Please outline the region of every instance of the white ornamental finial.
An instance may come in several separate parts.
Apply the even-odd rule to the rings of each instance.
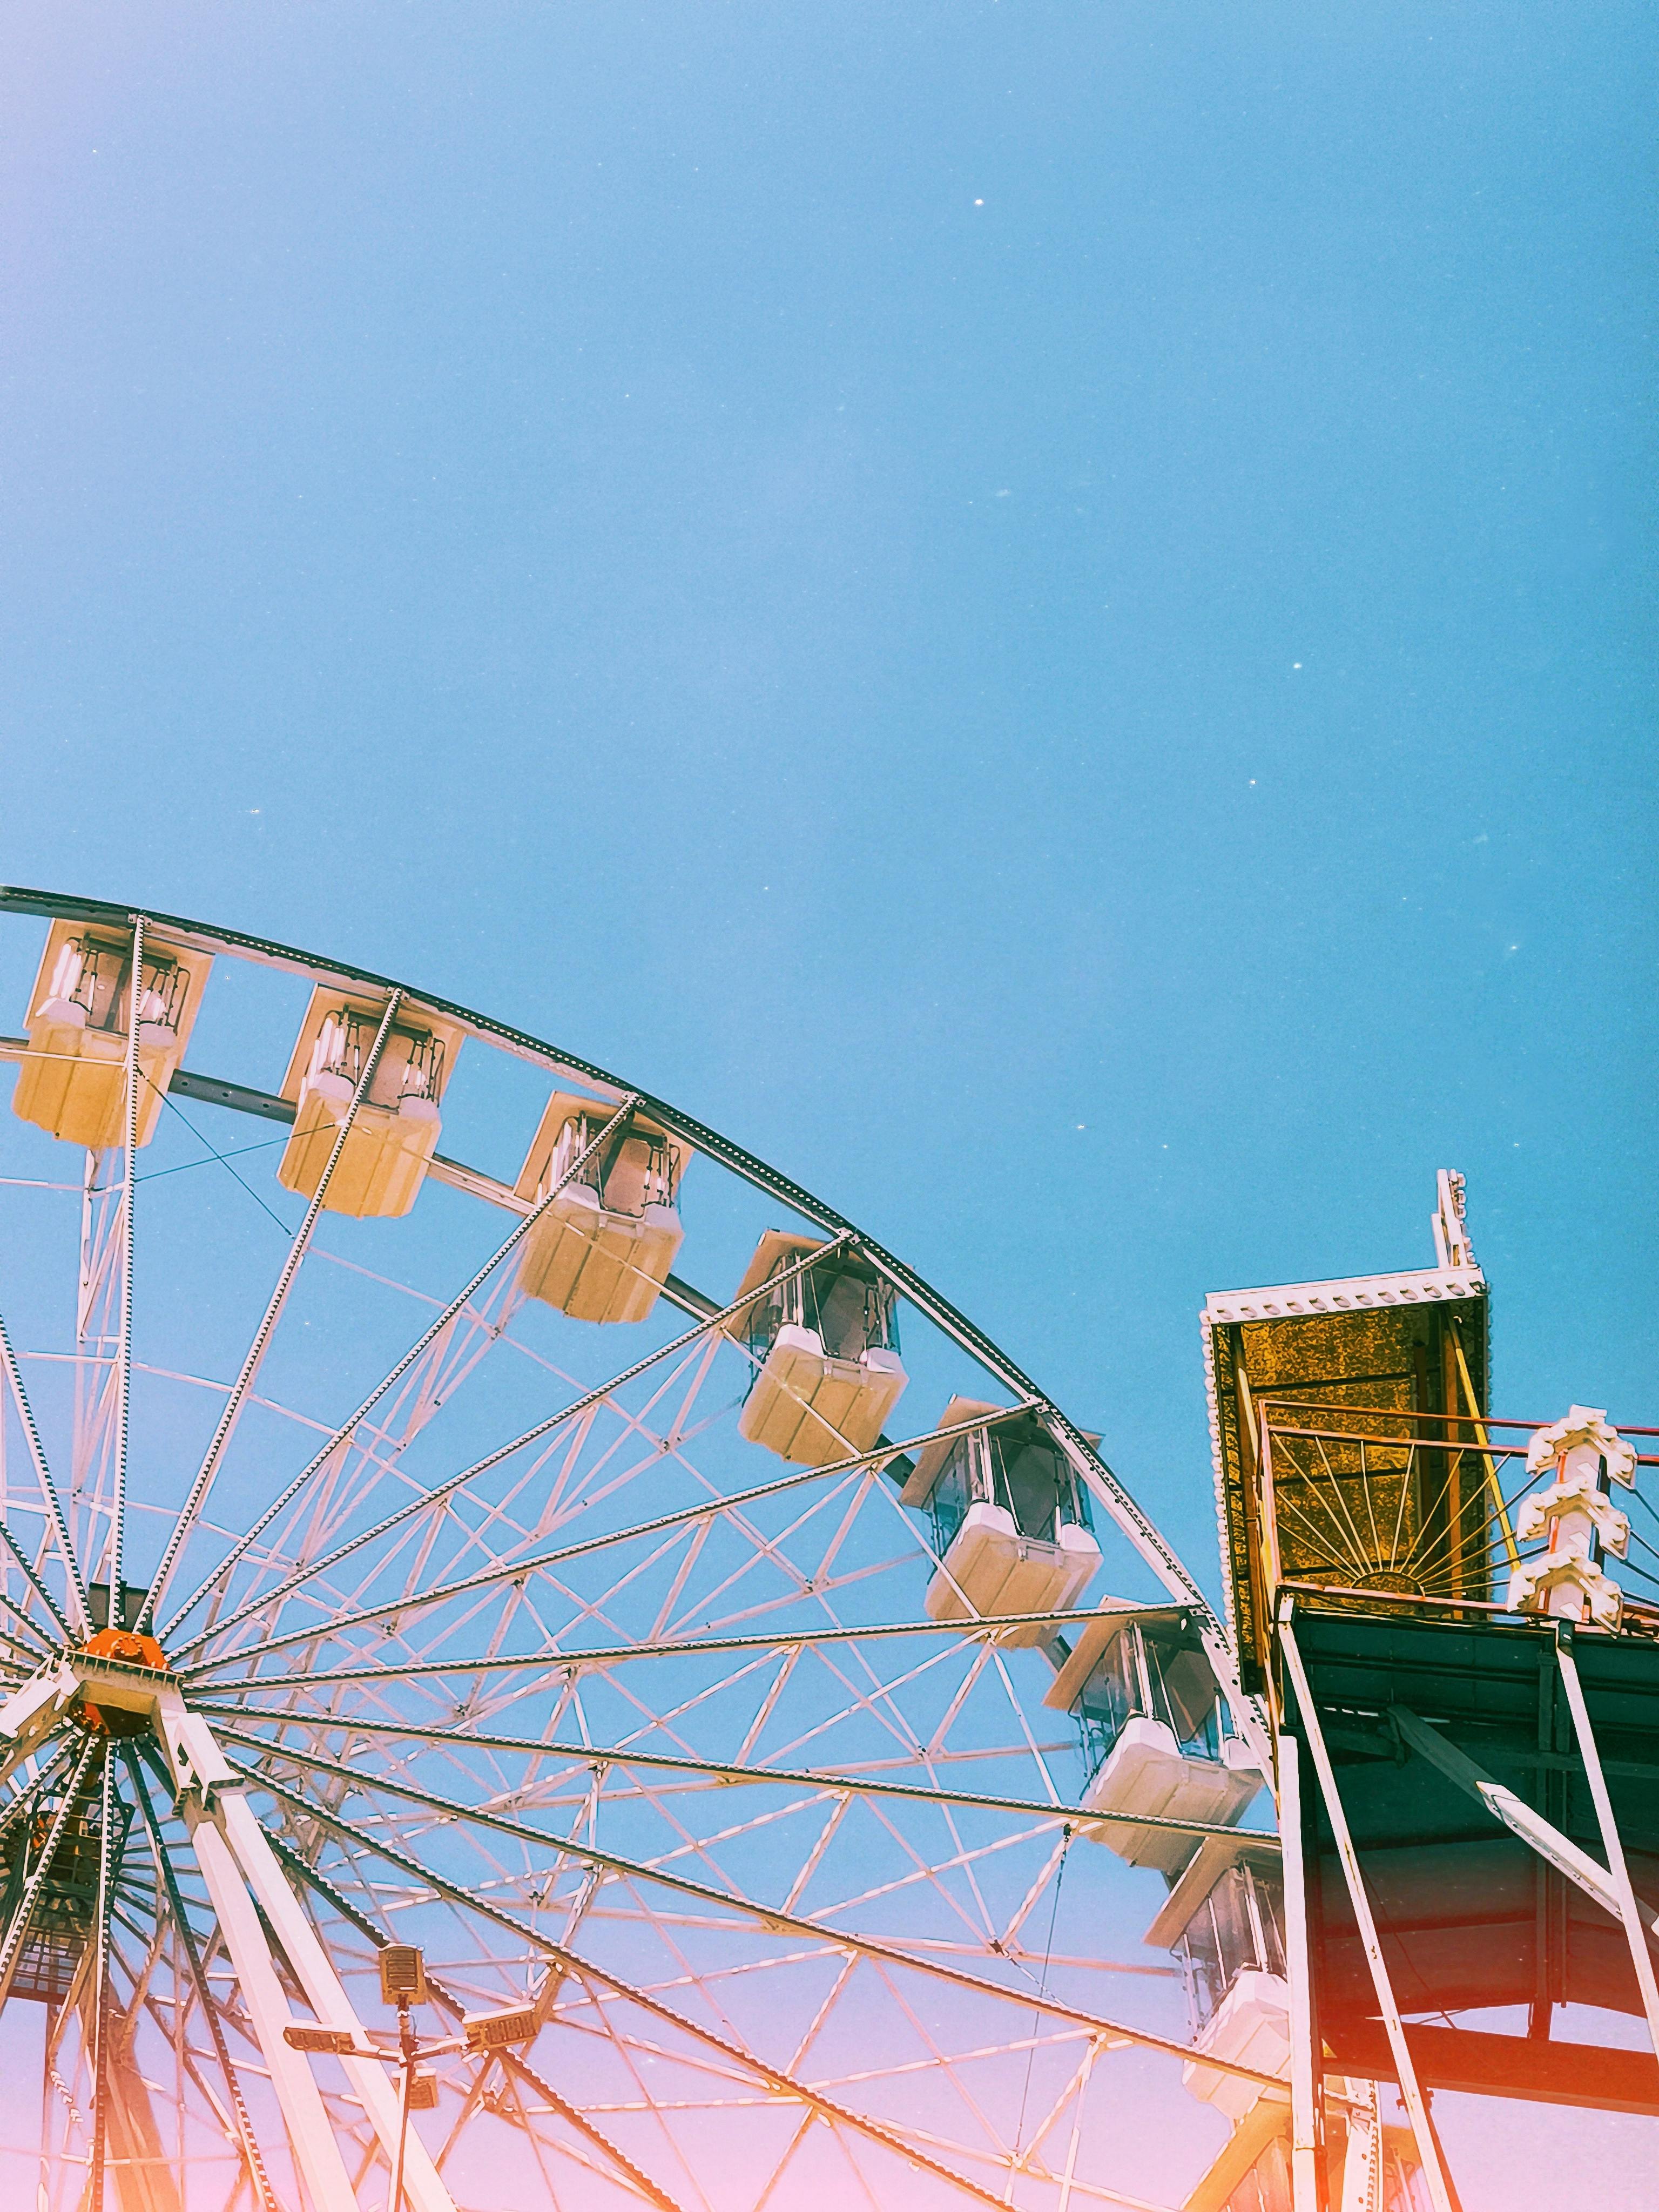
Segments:
[[[1632,1448],[1607,1423],[1604,1410],[1573,1406],[1565,1418],[1535,1432],[1528,1449],[1527,1467],[1534,1475],[1554,1468],[1555,1481],[1522,1501],[1516,1532],[1521,1541],[1547,1540],[1546,1552],[1511,1572],[1507,1601],[1510,1609],[1618,1628],[1622,1609],[1622,1591],[1601,1570],[1601,1555],[1626,1556],[1630,1523],[1607,1496],[1611,1481],[1633,1484],[1637,1458]]]

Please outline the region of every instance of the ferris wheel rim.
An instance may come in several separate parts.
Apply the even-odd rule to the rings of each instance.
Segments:
[[[1198,1611],[1218,1646],[1232,1654],[1233,1634],[1180,1556],[1101,1454],[1097,1445],[1048,1394],[947,1297],[854,1222],[751,1152],[654,1093],[533,1034],[393,978],[277,942],[143,906],[98,901],[27,887],[0,885],[0,912],[129,928],[140,920],[195,939],[204,951],[218,949],[320,981],[336,981],[407,997],[422,1007],[465,1025],[477,1036],[551,1072],[567,1071],[621,1101],[629,1096],[692,1146],[833,1236],[850,1237],[893,1283],[1009,1389],[1030,1399],[1063,1436],[1071,1455],[1085,1458],[1098,1471],[1103,1501],[1170,1594]]]
[[[690,1146],[789,1208],[837,1241],[848,1241],[887,1275],[894,1291],[906,1298],[957,1341],[957,1345],[1013,1395],[1018,1403],[1009,1411],[1017,1413],[1029,1410],[1037,1413],[1071,1452],[1084,1455],[1097,1472],[1088,1479],[1097,1497],[1102,1496],[1121,1529],[1181,1603],[1206,1622],[1218,1639],[1225,1637],[1213,1611],[1176,1553],[1130,1498],[1096,1449],[1092,1440],[1073,1425],[1061,1409],[960,1311],[906,1265],[889,1253],[854,1224],[757,1157],[702,1123],[649,1092],[623,1084],[608,1072],[562,1050],[557,1046],[463,1007],[366,970],[230,931],[149,909],[74,898],[68,896],[8,888],[0,890],[0,912],[34,915],[54,921],[86,923],[96,927],[132,930],[136,942],[143,942],[138,933],[148,927],[210,952],[222,951],[259,964],[289,970],[318,982],[332,982],[386,994],[386,1009],[380,1025],[383,1034],[396,1006],[405,1002],[420,1010],[434,1012],[458,1023],[483,1043],[507,1051],[554,1074],[569,1073],[602,1094],[611,1092],[620,1110],[639,1106],[663,1121],[672,1133],[684,1138]],[[1131,2027],[1057,2000],[1047,2001],[1039,1990],[1036,1999],[1038,2010],[1070,2020],[1077,2027],[1086,2029],[1094,2039],[1087,2046],[1091,2054],[1097,2046],[1107,2047],[1114,2040],[1129,2041],[1175,2057],[1191,2058],[1189,2047],[1143,2029]],[[274,1724],[262,1735],[241,1736],[236,1730],[225,1732],[237,1742],[238,1748],[280,1758],[284,1754],[279,1740],[283,1723],[312,1729],[314,1741],[321,1741],[331,1730],[350,1732],[355,1725],[353,1716],[293,1711],[284,1714],[249,1713],[242,1707],[244,1719],[257,1729],[268,1722]],[[993,2204],[1005,2200],[989,2196],[969,2178],[939,2164],[928,2154],[921,2136],[884,2138],[866,2115],[844,2111],[821,2095],[817,2101],[829,2112],[887,2143],[887,2147],[931,2169],[939,2178]],[[246,1681],[228,1682],[210,1680],[193,1686],[191,1678],[197,1670],[184,1668],[176,1678],[182,1693],[195,1709],[207,1710],[206,1701],[222,1692],[241,1694],[253,1686],[295,1691],[310,1686],[301,1675],[254,1677]],[[810,1936],[832,1950],[838,1945],[861,1943],[866,1952],[874,1954],[877,1946],[823,1919],[817,1920],[784,1914],[756,1901],[752,1909],[762,1920],[776,1924],[778,1931]],[[1077,1818],[1077,1808],[1059,1802],[1050,1807],[981,1796],[979,1803],[1000,1812],[1036,1814],[1051,1825],[1062,1824],[1061,1866],[1073,1830],[1066,1822]],[[538,1757],[552,1757],[556,1761],[572,1747],[544,1741],[534,1743],[502,1738],[491,1739],[473,1729],[465,1740],[474,1747],[536,1753]],[[836,1771],[832,1767],[799,1772],[751,1768],[746,1770],[746,1778],[791,1785],[805,1784],[825,1784],[836,1778]],[[123,1288],[125,1316],[122,1327],[118,1359],[125,1362],[125,1387],[130,1387],[130,1375],[139,1364],[132,1360],[130,1307],[131,1300],[130,1237],[124,1260],[126,1279]],[[871,1635],[904,1636],[914,1631],[939,1635],[943,1640],[953,1628],[960,1637],[964,1623],[896,1621],[872,1626],[859,1632]],[[978,1990],[985,1996],[1030,2004],[1033,2000],[1030,1991],[994,1984],[958,1972],[954,1978],[964,1986]],[[232,1760],[238,1769],[238,1778],[257,1792],[279,1798],[287,1794],[280,1783],[256,1767],[243,1765],[240,1760]],[[520,1839],[557,1855],[581,1857],[581,1851],[569,1838],[520,1829]],[[128,1142],[125,1149],[124,1176],[127,1205],[131,1207],[136,1146],[131,1138],[132,1103],[137,1089],[128,1072]],[[407,1670],[429,1678],[453,1672],[469,1671],[480,1662],[459,1658],[446,1664],[434,1657]],[[661,1872],[649,1865],[630,1863],[612,1854],[611,1864],[629,1880],[663,1883]],[[708,1887],[680,1882],[681,1890],[693,1891],[707,1903],[743,1903],[747,1909],[750,1900],[725,1895]],[[145,1807],[145,1820],[159,1868],[165,1871],[168,1856],[158,1827]],[[481,1817],[478,1808],[457,1802],[442,1805],[442,1813],[477,1826]],[[929,1972],[930,1962],[902,1950],[887,1954],[892,1965]],[[396,1794],[398,1787],[384,1771],[366,1777],[367,1786],[381,1793]],[[234,1652],[226,1659],[204,1662],[200,1671],[207,1676],[236,1663],[245,1655]],[[441,1893],[443,1879],[416,1859],[406,1862],[410,1869],[418,1869],[424,1879]],[[1231,2065],[1223,2060],[1223,2069],[1263,2082],[1269,2078],[1246,2066]],[[374,1838],[358,1838],[369,1850],[388,1859],[384,1833]],[[834,1464],[816,1468],[799,1479],[816,1480],[846,1470]],[[109,1799],[114,1762],[112,1755],[105,1759],[102,1773],[106,1804]],[[883,1451],[863,1454],[847,1464],[851,1468],[872,1465],[883,1458]],[[625,1745],[606,1753],[600,1747],[599,1754],[625,1766],[630,1762]],[[687,1761],[697,1772],[712,1778],[736,1778],[734,1773],[717,1778],[709,1762]],[[938,1792],[940,1801],[964,1804],[971,1802],[969,1793]],[[605,1399],[617,1389],[620,1378],[616,1377],[598,1387],[594,1395]],[[81,1571],[78,1548],[71,1545],[65,1557],[78,1580]],[[1006,1680],[1006,1669],[992,1639],[982,1645],[987,1656],[994,1657]],[[719,1499],[716,1510],[725,1511],[744,1501],[740,1495]],[[1005,1624],[994,1616],[976,1617],[971,1626],[995,1627]],[[285,1585],[264,1593],[258,1601],[262,1605],[282,1598]],[[308,1577],[331,1564],[326,1557],[307,1565],[305,1571]],[[781,1639],[776,1636],[755,1638],[755,1643],[775,1650]],[[1105,2200],[1128,2203],[1139,2202],[1107,2189]],[[578,1960],[581,1970],[603,1976],[605,1970],[594,1966],[592,1960]],[[412,1727],[400,1730],[388,1724],[384,1733],[410,1736],[418,1732]],[[158,1633],[167,1635],[185,1616],[177,1613],[164,1629],[158,1626]],[[532,1936],[532,1942],[545,1952],[553,1948],[544,1936]],[[752,2069],[759,2063],[753,2052],[744,2052],[741,2062]],[[607,2154],[626,2165],[626,2155],[605,2143]],[[309,1815],[319,1818],[317,1805],[296,1797],[295,1802],[306,1804]],[[1094,1617],[1098,1608],[1091,1607],[1067,1617],[1086,1619]],[[398,1669],[374,1668],[375,1679],[387,1679]],[[187,1643],[174,1656],[181,1659],[197,1647],[197,1643]],[[310,1632],[302,1632],[286,1640],[303,1645]],[[848,1790],[856,1792],[860,1786],[849,1776],[842,1778]],[[519,1656],[502,1663],[521,1666],[532,1663]],[[427,1793],[428,1809],[435,1810],[441,1802]],[[650,2201],[672,2205],[674,2201],[658,2193]],[[613,1540],[622,1541],[640,1533],[632,1528]],[[640,1753],[636,1764],[653,1764],[650,1754]],[[204,1996],[204,2016],[211,2021],[215,2015]],[[596,1865],[603,1855],[589,1850],[588,1860]],[[838,1631],[822,1630],[818,1637],[826,1641]],[[776,2081],[794,2080],[794,2076],[778,2073],[773,2069]],[[1175,1822],[1167,1825],[1190,1828],[1202,1824]],[[702,1326],[705,1331],[710,1324],[711,1316],[704,1315]],[[532,1562],[519,1561],[513,1571],[516,1572]],[[588,1656],[578,1650],[568,1656],[580,1659]],[[1045,1613],[1030,1618],[1043,1620],[1060,1618]],[[542,2084],[550,2097],[557,2095],[548,2085]],[[317,1678],[319,1686],[330,1678],[321,1674]],[[74,1793],[73,1786],[64,1801],[66,1807]],[[654,1760],[659,1766],[667,1762],[659,1754]],[[905,1449],[903,1445],[884,1447],[888,1451]],[[118,1574],[112,1585],[118,1589],[122,1585]],[[8,1634],[4,1640],[9,1647],[15,1640]],[[635,1647],[633,1656],[648,1656]],[[938,1437],[940,1430],[929,1431],[929,1437]],[[368,1729],[358,1716],[360,1733]],[[1098,2186],[1085,2193],[1101,2195]],[[924,1794],[913,1789],[908,1794],[913,1797]],[[811,1640],[811,1631],[805,1632],[802,1640]],[[137,1754],[124,1754],[132,1764]],[[411,1601],[402,1601],[402,1609],[407,1609]],[[660,1352],[651,1355],[653,1361],[665,1356]],[[689,1648],[684,1644],[672,1647],[679,1651]],[[222,1624],[224,1628],[235,1626],[233,1620]],[[143,1796],[141,1779],[138,1785],[141,1802]],[[639,2193],[652,2195],[649,2185]],[[294,1754],[304,1764],[305,1753]],[[1021,1616],[1010,1616],[1010,1622],[1020,1620]],[[19,1393],[19,1407],[26,1405]],[[107,1855],[107,1826],[104,1848]],[[392,1940],[374,1936],[373,1941]],[[706,2028],[694,2031],[706,2036]],[[266,2184],[266,2202],[271,2202]],[[399,1607],[380,1607],[384,1612]],[[1107,1966],[1109,1961],[1093,1962]],[[470,1909],[481,1910],[474,1902]],[[210,1079],[197,1079],[204,1085]],[[798,2092],[801,2084],[793,2082]],[[19,1658],[26,1656],[20,1649]]]

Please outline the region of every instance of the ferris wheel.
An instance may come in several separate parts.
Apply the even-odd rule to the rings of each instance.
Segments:
[[[1274,1880],[1261,1716],[1200,1586],[1070,1417],[921,1277],[809,1193],[678,1109],[548,1043],[382,977],[197,922],[38,893],[1,893],[0,991],[16,1009],[0,1179],[0,2161],[9,2202],[145,2211],[656,2206],[671,2212],[848,2205],[1170,2206],[1242,2114],[1282,2093],[1283,2048],[1203,2037],[1203,1961],[1145,1948],[1146,1923],[1201,1847],[1258,1902]],[[1172,2151],[1144,2118],[1185,2071],[1192,2145]],[[1258,1979],[1283,1971],[1255,1904]]]

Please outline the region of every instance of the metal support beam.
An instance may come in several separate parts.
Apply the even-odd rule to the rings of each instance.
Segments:
[[[1352,1839],[1292,1625],[1293,1599],[1282,1599],[1278,1625],[1280,1647],[1314,1763],[1383,2023],[1433,2212],[1457,2212],[1406,2035]]]
[[[283,2034],[291,2018],[255,1904],[225,1836],[192,1796],[180,1801],[193,1847],[251,2022],[281,2107],[295,2165],[314,2212],[360,2212],[327,2110],[306,2057],[289,2048]]]
[[[246,1881],[318,2018],[330,2025],[362,2031],[343,1984],[283,1873],[281,1867],[241,1789],[224,1789],[216,1794],[215,1815]],[[399,2100],[380,2058],[346,2055],[340,2062],[392,2168],[397,2168],[401,2136]],[[417,2136],[408,2138],[403,2185],[415,2212],[456,2212],[453,2198]]]
[[[176,1936],[185,1953],[204,2020],[215,2048],[247,2169],[264,2212],[280,2212],[233,2062],[219,2012],[210,1986],[204,1965],[144,1779],[139,1753],[130,1744],[125,1753],[129,1777],[149,1835],[155,1867],[166,1893]]]
[[[1659,1990],[1644,1930],[1630,1877],[1570,1635],[1557,1627],[1557,1658],[1607,1858],[1620,1917],[1624,1926],[1655,2053],[1659,2057]]]
[[[94,2098],[93,2130],[88,2182],[89,2212],[104,2212],[108,2128],[112,2000],[111,1984],[111,1917],[114,1871],[111,1850],[115,1811],[112,1761],[106,1747],[100,1778],[100,1826],[96,1916],[91,1953],[91,2069]]]
[[[631,1111],[635,1100],[632,1093],[541,1200],[531,1207],[498,1248],[351,1413],[333,1432],[308,1463],[238,1539],[228,1553],[167,1624],[162,1636],[167,1640],[204,1596],[227,1577],[259,1536],[313,1477],[326,1466],[342,1443],[348,1442],[377,1402],[404,1376],[464,1310],[501,1262],[520,1245],[562,1193]],[[246,1607],[216,1626],[221,1634],[246,1615]],[[262,1607],[278,1593],[268,1593],[258,1601]],[[193,1650],[203,1639],[199,1637],[184,1650]]]
[[[1413,2023],[1406,2030],[1419,2081],[1428,2087],[1461,2095],[1513,2099],[1534,2106],[1555,2106],[1659,2118],[1659,2063],[1650,2051]],[[1334,2027],[1334,2048],[1326,2061],[1329,2074],[1390,2081],[1396,2077],[1388,2039],[1379,2023],[1347,2019]]]
[[[1466,1793],[1481,1803],[1523,1842],[1615,1917],[1623,1917],[1617,1882],[1610,1874],[1505,1785],[1498,1782],[1466,1753],[1402,1705],[1389,1707],[1389,1715],[1405,1741]]]
[[[1340,2212],[1381,2212],[1382,2150],[1380,2113],[1374,2085],[1363,2106],[1350,2104],[1344,2157]]]
[[[395,990],[390,996],[347,1111],[337,1128],[326,1161],[236,1380],[232,1388],[202,1462],[169,1535],[135,1626],[141,1632],[149,1629],[180,1553],[207,1498],[302,1261],[337,1168],[368,1092],[404,994]],[[112,1589],[120,1589],[118,1571],[112,1576]]]
[[[1322,2131],[1322,2056],[1314,2009],[1304,1835],[1305,1814],[1300,1771],[1300,1747],[1293,1737],[1282,1734],[1278,1739],[1278,1808],[1284,1866],[1285,1948],[1290,1994],[1292,2212],[1326,2212]]]
[[[116,1451],[107,1558],[112,1623],[119,1626],[124,1584],[127,1475],[129,1455],[134,1286],[136,1165],[140,1070],[138,1051],[143,992],[143,915],[134,915],[129,987],[129,1017],[125,1068],[125,1127],[119,1324],[116,1372]]]

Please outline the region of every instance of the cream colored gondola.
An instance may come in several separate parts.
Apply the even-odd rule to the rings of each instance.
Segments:
[[[778,1281],[770,1294],[753,1300],[726,1324],[729,1334],[746,1343],[760,1362],[739,1421],[739,1433],[791,1462],[820,1466],[872,1449],[908,1379],[899,1357],[892,1291],[874,1269],[854,1253],[838,1247],[822,1261]],[[823,1249],[823,1239],[770,1230],[763,1235],[738,1288],[738,1297],[777,1277],[804,1256]]]
[[[548,1103],[515,1188],[521,1199],[538,1203],[564,1182],[526,1242],[518,1277],[525,1293],[578,1319],[600,1323],[639,1322],[651,1312],[684,1240],[677,1193],[690,1148],[645,1115],[635,1112],[572,1175],[574,1164],[608,1126],[616,1109],[600,1101],[556,1091]]]
[[[1111,1606],[1083,1627],[1044,1701],[1077,1719],[1089,1776],[1080,1802],[1090,1810],[1235,1825],[1257,1795],[1265,1780],[1238,1735],[1188,1607],[1135,1608]],[[1154,1866],[1173,1876],[1192,1856],[1193,1838],[1182,1831],[1134,1826],[1119,1819],[1085,1831],[1132,1864]]]
[[[132,933],[59,921],[52,925],[31,1000],[27,1044],[13,1100],[14,1112],[61,1139],[98,1152],[125,1141],[125,1063],[129,1036]],[[138,1071],[137,1143],[147,1146],[154,1136],[172,1076],[179,1066],[212,960],[208,953],[172,944],[147,929],[144,940],[137,1041]]]
[[[325,1210],[351,1216],[400,1217],[411,1209],[437,1146],[441,1124],[441,1100],[465,1032],[459,1027],[410,1004],[399,1009],[326,1189]],[[311,1199],[319,1185],[338,1130],[346,1119],[386,1010],[386,999],[318,986],[295,1046],[281,1092],[297,1107],[294,1128],[277,1167],[278,1178],[286,1188]]]
[[[1283,1875],[1276,1838],[1241,1836],[1203,1838],[1143,1940],[1150,1946],[1174,1950],[1182,1966],[1189,1996],[1195,2051],[1273,2076],[1286,2073],[1291,2046],[1284,1943]],[[1237,2122],[1249,2112],[1263,2093],[1258,2083],[1189,2061],[1183,2069],[1183,2086]]]
[[[1101,1553],[1088,1524],[1087,1497],[1064,1453],[1037,1418],[1029,1413],[922,1448],[901,1493],[903,1502],[932,1510],[940,1562],[925,1595],[926,1613],[936,1620],[967,1620],[977,1616],[1066,1610],[1076,1603],[1099,1566]],[[957,1396],[949,1402],[937,1425],[945,1429],[1001,1410],[986,1402]],[[1046,1642],[1050,1632],[1035,1626],[1001,1632],[1002,1641],[1022,1646]]]

